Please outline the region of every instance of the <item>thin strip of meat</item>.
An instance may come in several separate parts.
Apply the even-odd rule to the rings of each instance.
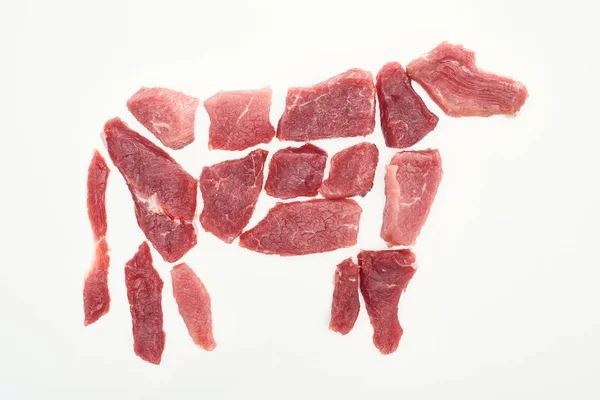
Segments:
[[[360,304],[358,295],[359,287],[359,267],[350,257],[337,265],[334,280],[334,288],[330,322],[329,327],[332,331],[338,332],[344,335],[348,334],[352,329],[358,316],[360,308]]]

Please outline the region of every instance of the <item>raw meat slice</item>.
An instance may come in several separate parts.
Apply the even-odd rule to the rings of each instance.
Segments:
[[[403,245],[407,246],[414,245],[422,227],[426,220],[437,191],[442,175],[441,159],[437,150],[425,150],[423,151],[409,151],[397,153],[386,168],[386,201],[381,232],[381,237],[390,245]]]
[[[258,252],[266,254],[277,254],[283,256],[301,255],[326,252],[346,247],[350,247],[356,244],[360,218],[362,211],[361,207],[353,200],[337,200],[315,199],[315,200],[281,203],[277,203],[255,227],[243,233],[240,238],[240,246]]]
[[[426,55],[407,64],[407,72],[410,78],[418,82],[445,113],[453,117],[470,116],[488,116],[499,114],[515,115],[524,104],[528,96],[528,92],[525,86],[521,83],[509,78],[486,72],[476,66],[474,52],[465,48],[461,45],[453,45],[447,42],[443,42]]]
[[[88,215],[91,225],[95,244],[94,259],[85,279],[83,292],[84,308],[84,325],[86,326],[96,321],[108,312],[110,307],[110,298],[107,281],[110,261],[108,254],[109,249],[105,238],[107,227],[107,223],[105,197],[107,182],[110,171],[104,159],[96,149],[88,169],[87,186],[87,201]]]
[[[390,245],[402,245],[409,246],[414,245],[422,227],[425,223],[442,177],[442,170],[441,159],[438,151],[429,149],[422,151],[407,151],[397,153],[386,168],[385,186],[386,196],[381,233],[381,237]]]
[[[289,88],[286,99],[286,108],[279,122],[277,130],[277,137],[281,140],[304,141],[329,138],[365,136],[373,132],[375,124],[375,88],[372,73],[359,69],[351,69],[347,71],[311,87],[301,88]]]
[[[374,251],[361,251],[358,256],[360,268],[360,288],[370,320],[374,330],[373,342],[382,354],[389,354],[396,351],[403,332],[398,319],[398,306],[401,294],[405,290],[415,271],[415,255],[408,249],[400,250]]]
[[[131,129],[119,119],[115,118],[106,123],[104,129],[104,137],[111,159],[123,176],[133,197],[137,222],[148,239],[167,262],[175,262],[196,245],[196,234],[193,223],[196,206],[197,181],[190,175],[166,152]]]
[[[143,242],[134,257],[126,263],[125,270],[127,293],[133,325],[132,329],[134,341],[134,351],[141,358],[153,364],[160,364],[161,358],[165,343],[165,333],[163,329],[162,295],[163,281],[153,266],[151,253],[147,242]]]
[[[195,344],[206,350],[210,351],[217,347],[212,332],[211,298],[205,287],[199,278],[187,264],[183,263],[174,267],[171,272],[173,291],[174,296],[178,305],[179,312],[185,323],[189,333]]]
[[[194,127],[196,110],[199,104],[199,99],[174,90],[163,88],[147,88],[143,87],[127,101],[127,107],[134,117],[164,145],[173,149],[181,149],[194,141]]]
[[[269,143],[275,135],[275,130],[270,121],[270,112],[272,92],[270,86],[259,90],[219,92],[204,102],[204,106],[210,118],[209,139],[209,149],[242,150],[263,143]]]
[[[359,286],[359,267],[350,257],[337,266],[334,281],[334,289],[330,323],[329,328],[344,335],[351,331],[359,314],[360,306],[358,294]]]
[[[241,234],[253,214],[258,197],[262,189],[264,165],[268,152],[260,149],[251,152],[244,158],[226,161],[207,167],[203,168],[200,178],[200,188],[204,202],[204,207],[200,217],[200,223],[204,229],[229,244]]]
[[[84,308],[84,325],[86,326],[95,322],[109,311],[110,307],[110,296],[108,286],[108,271],[110,262],[110,258],[108,254],[108,246],[105,237],[102,237],[97,243],[95,247],[95,254],[93,264],[85,279],[83,292]]]
[[[326,198],[333,199],[338,199],[355,196],[364,196],[370,191],[372,187],[379,154],[377,147],[373,144],[365,142],[350,147],[341,151],[333,156],[330,163],[330,169],[329,176],[323,183],[320,189],[320,193]]]
[[[268,177],[265,186],[265,190],[270,196],[284,199],[288,199],[301,196],[312,197],[316,196],[321,185],[328,156],[324,150],[311,144],[306,144],[298,148],[290,147],[279,150],[274,154],[270,162]]]
[[[386,145],[393,148],[407,148],[417,143],[436,127],[439,118],[429,110],[421,98],[413,89],[410,80],[401,65],[395,61],[384,65],[377,75],[376,87],[380,110],[381,126]]]

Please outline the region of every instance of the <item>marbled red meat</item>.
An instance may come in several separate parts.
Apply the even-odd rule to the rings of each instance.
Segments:
[[[338,199],[356,196],[364,196],[372,189],[375,172],[378,162],[379,153],[377,147],[373,144],[365,142],[350,147],[341,151],[333,156],[330,163],[330,170],[328,178],[321,185],[320,192],[325,198],[334,199]]]
[[[270,196],[284,199],[288,199],[301,196],[312,197],[316,196],[321,185],[328,155],[325,151],[318,147],[311,144],[306,144],[298,148],[290,147],[279,150],[274,154],[270,162],[268,177],[265,184],[265,190]]]
[[[259,149],[253,151],[243,158],[235,160],[229,160],[208,167],[204,167],[200,177],[200,188],[204,202],[204,207],[200,216],[200,222],[203,228],[227,243],[231,243],[234,239],[240,235],[250,220],[263,185],[264,173],[263,175],[264,165],[268,152],[264,150]]]
[[[92,265],[85,278],[83,291],[84,309],[84,325],[86,326],[96,321],[110,310],[110,296],[107,282],[110,259],[108,253],[109,249],[105,237],[107,229],[106,204],[105,197],[107,182],[110,171],[104,159],[96,149],[88,169],[87,184],[87,202],[88,216],[91,224],[95,246],[94,257]]]
[[[191,268],[187,264],[183,263],[174,267],[171,272],[173,293],[178,306],[179,312],[185,323],[189,333],[195,344],[208,351],[213,350],[216,346],[212,331],[211,298],[205,287],[201,281]]]
[[[515,115],[524,104],[528,96],[527,89],[523,84],[512,79],[487,72],[477,67],[474,52],[465,48],[461,45],[453,45],[447,42],[443,42],[426,55],[407,64],[407,72],[410,78],[418,82],[445,113],[453,117],[470,116],[488,116],[499,114]]]
[[[256,145],[269,143],[275,135],[275,130],[270,121],[270,112],[272,92],[270,86],[259,90],[237,91],[220,92],[203,102],[210,119],[209,138],[209,148],[225,150],[242,150]]]
[[[422,151],[406,151],[397,153],[386,168],[385,187],[386,196],[381,233],[381,237],[390,245],[402,245],[409,246],[414,245],[422,227],[425,223],[442,177],[442,170],[441,159],[438,151],[429,149]]]
[[[329,328],[344,335],[351,331],[359,314],[360,306],[358,294],[359,288],[359,267],[350,257],[337,266],[334,279],[334,288],[330,323]]]
[[[196,98],[174,90],[163,88],[142,88],[127,101],[127,107],[134,117],[164,145],[173,149],[180,149],[194,141],[194,127],[196,110],[200,101]]]
[[[429,110],[421,98],[413,89],[410,80],[401,65],[395,61],[384,65],[377,75],[376,88],[380,111],[381,127],[386,145],[393,148],[407,148],[417,143],[436,127],[439,118]]]
[[[315,200],[281,203],[277,203],[255,227],[243,233],[240,238],[240,246],[258,252],[266,254],[277,254],[283,256],[301,255],[326,252],[346,247],[350,247],[356,244],[360,218],[362,211],[361,207],[353,200],[337,200],[315,199]]]
[[[398,317],[398,305],[401,296],[415,272],[415,255],[408,249],[400,250],[374,251],[361,251],[358,256],[360,268],[360,288],[374,332],[372,341],[382,354],[390,354],[396,350],[403,333]]]
[[[372,73],[358,69],[351,69],[347,71],[311,87],[289,89],[286,98],[286,108],[278,124],[277,137],[281,140],[306,141],[327,138],[365,136],[373,132],[375,124],[375,88]]]
[[[147,238],[166,261],[173,262],[180,258],[196,245],[196,234],[193,223],[196,206],[197,181],[190,175],[166,152],[131,129],[119,119],[115,118],[106,123],[104,129],[105,140],[111,159],[123,176],[133,197],[137,222]]]
[[[144,241],[133,258],[126,263],[125,274],[127,293],[132,320],[132,330],[134,342],[134,351],[141,358],[153,364],[160,364],[161,358],[165,343],[165,333],[163,329],[162,294],[163,282],[152,263],[152,258],[148,244]]]

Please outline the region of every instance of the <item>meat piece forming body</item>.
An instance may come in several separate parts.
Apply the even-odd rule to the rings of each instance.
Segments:
[[[326,198],[333,199],[338,199],[355,196],[364,196],[372,189],[375,172],[378,161],[379,153],[377,147],[373,144],[365,142],[350,147],[341,151],[333,156],[330,163],[331,166],[328,178],[323,183],[320,189],[320,193]]]

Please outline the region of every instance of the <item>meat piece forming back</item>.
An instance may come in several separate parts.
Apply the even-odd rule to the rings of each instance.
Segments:
[[[243,158],[235,160],[229,160],[207,167],[203,168],[200,178],[200,188],[204,202],[204,207],[200,216],[200,222],[203,228],[227,243],[230,243],[241,234],[253,214],[258,197],[262,189],[264,164],[269,152],[259,149],[253,151]]]
[[[298,148],[290,147],[279,150],[273,155],[269,165],[269,173],[265,185],[265,190],[270,196],[284,199],[288,199],[301,196],[312,197],[316,196],[321,185],[328,156],[324,150],[311,144],[306,144]]]
[[[109,263],[108,247],[105,237],[107,229],[107,223],[105,197],[107,182],[110,171],[105,161],[96,149],[88,169],[87,186],[87,202],[88,216],[91,224],[95,245],[94,258],[91,269],[89,270],[85,279],[83,292],[84,308],[84,325],[86,326],[96,321],[110,310],[110,296],[107,282]]]
[[[370,320],[374,330],[373,342],[382,354],[389,354],[396,351],[403,332],[398,319],[398,306],[401,294],[405,290],[415,271],[415,255],[408,249],[400,250],[376,251],[361,251],[358,256],[360,268],[360,288]]]
[[[410,78],[418,82],[445,113],[453,117],[470,116],[488,116],[499,114],[515,115],[524,104],[528,96],[527,88],[521,83],[509,78],[486,72],[476,66],[474,52],[465,48],[461,45],[453,45],[447,42],[443,42],[426,55],[407,64],[407,72]]]
[[[160,364],[161,358],[165,343],[165,333],[163,329],[162,297],[163,281],[153,266],[149,245],[144,241],[133,258],[126,263],[125,270],[126,285],[133,327],[134,351],[141,358],[153,364]]]
[[[406,151],[397,153],[387,167],[385,180],[386,202],[384,209],[381,236],[389,245],[402,245],[409,246],[414,245],[422,227],[425,223],[442,177],[442,170],[441,159],[438,151],[429,149],[422,151]]]
[[[194,141],[194,127],[196,110],[199,104],[199,99],[174,90],[163,88],[142,88],[127,101],[127,108],[141,124],[159,139],[162,144],[173,149],[180,149]]]
[[[270,86],[259,90],[219,92],[204,102],[204,106],[209,116],[211,122],[209,130],[209,148],[227,150],[242,150],[263,143],[269,143],[275,135],[275,130],[270,121],[270,112],[272,92]]]
[[[283,256],[301,255],[326,252],[335,250],[339,248],[350,247],[356,244],[360,218],[362,211],[361,207],[353,200],[337,200],[315,199],[315,200],[281,203],[277,203],[255,227],[243,233],[240,238],[240,246],[250,250],[266,254],[277,254]]]
[[[189,333],[195,344],[206,350],[210,351],[217,347],[212,332],[211,298],[201,280],[187,264],[183,263],[174,267],[171,272],[173,290],[173,294],[178,305],[179,312],[185,323]]]
[[[193,222],[196,205],[197,181],[190,175],[166,152],[131,129],[119,119],[115,118],[106,123],[104,129],[105,140],[111,159],[123,176],[133,197],[137,222],[148,239],[167,262],[175,262],[196,245],[196,233],[194,229]]]
[[[393,148],[407,148],[417,143],[436,127],[439,118],[429,110],[421,98],[413,89],[410,80],[401,65],[395,61],[384,65],[377,75],[377,81],[376,85],[380,111],[381,126],[386,145]]]
[[[359,314],[360,306],[358,294],[359,286],[359,267],[350,257],[338,265],[336,269],[334,281],[334,289],[331,314],[331,318],[329,326],[330,329],[345,335],[351,331]]]
[[[281,140],[306,141],[327,138],[365,136],[373,132],[375,124],[375,90],[372,73],[358,69],[349,70],[314,86],[305,88],[289,88],[286,99],[286,108],[278,124],[277,137]]]
[[[364,196],[372,189],[376,167],[378,163],[379,152],[376,146],[370,143],[364,142],[350,147],[341,151],[333,156],[330,163],[330,169],[329,176],[323,183],[320,189],[320,193],[326,198],[333,199],[338,199],[355,196]]]

